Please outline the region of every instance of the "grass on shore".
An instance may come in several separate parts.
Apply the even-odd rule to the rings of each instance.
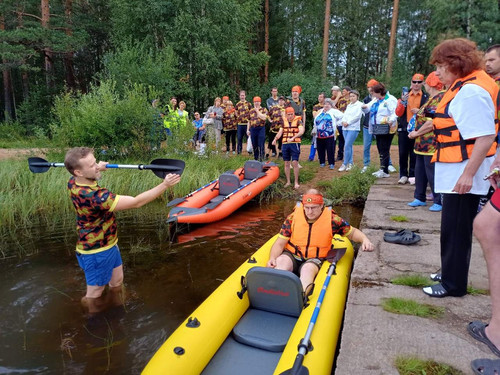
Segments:
[[[410,275],[405,275],[392,279],[390,283],[397,285],[402,285],[411,287],[416,288],[421,288],[432,285],[437,284],[437,282],[433,282],[428,279],[429,278],[418,274],[408,274]],[[469,285],[467,288],[467,294],[472,295],[488,295],[490,291],[482,289],[478,289],[474,287]]]
[[[463,372],[456,369],[449,365],[429,360],[424,360],[414,357],[408,357],[398,356],[395,361],[394,364],[398,371],[400,375],[463,375]]]
[[[431,305],[427,304],[422,304],[417,302],[413,300],[394,297],[390,298],[384,299],[382,303],[382,308],[386,311],[397,314],[410,315],[426,318],[440,318],[444,313],[444,308]]]
[[[336,205],[341,203],[360,204],[364,203],[368,195],[371,186],[372,186],[376,179],[371,173],[362,173],[359,168],[355,167],[348,173],[339,178],[335,178],[328,180],[318,182],[318,185],[323,188],[326,197],[332,200],[332,204]]]

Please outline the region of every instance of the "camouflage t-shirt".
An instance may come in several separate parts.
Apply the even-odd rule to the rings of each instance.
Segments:
[[[114,246],[118,242],[117,232],[117,228],[114,211],[119,199],[119,195],[115,195],[108,190],[100,187],[96,183],[92,185],[84,185],[77,184],[74,177],[71,177],[68,183],[68,188],[72,202],[75,208],[77,216],[77,226],[78,238],[76,251],[83,254],[91,254],[104,251]]]

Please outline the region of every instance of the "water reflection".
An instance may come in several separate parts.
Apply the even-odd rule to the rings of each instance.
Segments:
[[[25,241],[34,245],[37,253],[24,259],[12,258],[0,262],[0,315],[0,373],[50,374],[54,373],[81,374],[96,374],[101,373],[118,374],[127,373],[138,374],[154,353],[178,324],[251,254],[278,231],[282,222],[293,206],[293,202],[282,202],[264,206],[252,203],[235,213],[232,224],[230,219],[203,227],[183,236],[178,243],[169,243],[164,220],[163,207],[154,208],[146,215],[136,212],[119,217],[119,241],[125,268],[126,299],[124,306],[116,306],[100,314],[90,316],[85,314],[79,301],[85,293],[85,280],[74,256],[74,223],[70,222],[58,228],[31,228],[35,236],[26,236]],[[342,207],[337,212],[359,226],[360,210],[351,212]],[[18,244],[9,246],[25,246],[21,237]]]

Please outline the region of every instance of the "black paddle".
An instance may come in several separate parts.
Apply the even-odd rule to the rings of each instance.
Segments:
[[[112,168],[128,169],[151,170],[157,177],[164,179],[167,174],[173,173],[181,175],[185,167],[185,162],[177,159],[155,159],[149,165],[141,164],[137,165],[115,164],[107,164],[105,168],[114,169]],[[34,173],[43,173],[47,171],[52,167],[64,167],[64,163],[48,162],[40,157],[30,157],[28,160],[30,171]]]
[[[308,351],[310,338],[315,324],[320,311],[321,306],[332,275],[335,273],[337,262],[342,258],[346,251],[346,248],[339,248],[328,269],[328,273],[319,296],[305,335],[299,344],[299,351],[296,357],[292,368],[281,373],[280,375],[309,375],[309,370],[303,364],[304,358]]]

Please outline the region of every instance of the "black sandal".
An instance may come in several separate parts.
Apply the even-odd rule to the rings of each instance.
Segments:
[[[432,273],[430,274],[430,278],[432,281],[441,282],[442,280],[442,273],[440,272],[436,272],[438,273]]]
[[[443,284],[437,284],[422,288],[423,292],[431,297],[441,298],[446,297],[449,295],[448,291],[441,285]]]

